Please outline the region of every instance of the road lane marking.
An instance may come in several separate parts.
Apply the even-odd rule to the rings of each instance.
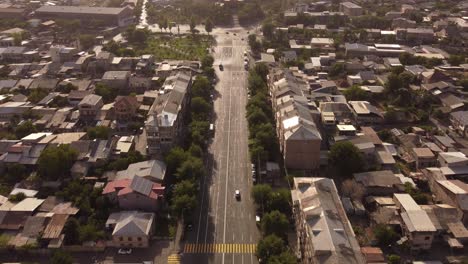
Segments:
[[[224,218],[223,239],[223,243],[227,242],[226,241],[226,234],[227,206],[228,188],[228,184],[229,176],[228,178],[229,168],[230,143],[231,123],[231,119],[232,99],[232,89],[229,89],[229,98],[228,119],[228,124],[227,145],[227,155],[226,164],[225,185],[225,193],[224,214]],[[225,256],[223,252],[222,259],[222,264],[224,264],[225,260]]]

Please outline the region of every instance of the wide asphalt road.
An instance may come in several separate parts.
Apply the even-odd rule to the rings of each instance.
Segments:
[[[201,184],[201,201],[198,209],[194,214],[194,221],[192,230],[188,232],[182,248],[183,254],[181,263],[189,263],[244,264],[259,263],[255,255],[256,247],[260,234],[255,222],[255,208],[250,193],[253,186],[250,161],[248,151],[248,135],[247,122],[245,116],[245,108],[247,101],[247,76],[248,72],[244,70],[244,53],[247,49],[247,30],[239,28],[224,30],[216,30],[214,34],[217,44],[214,48],[215,68],[219,80],[216,86],[216,92],[214,104],[214,112],[215,134],[209,149],[209,161],[206,165],[208,172]],[[241,200],[235,200],[235,190],[240,190]],[[219,64],[224,65],[224,70],[219,70]]]

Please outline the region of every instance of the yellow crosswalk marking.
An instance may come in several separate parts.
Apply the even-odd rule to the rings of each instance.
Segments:
[[[211,243],[203,244],[205,243],[195,244],[189,243],[184,245],[184,253],[200,254],[213,253],[220,253],[243,254],[254,254],[256,251],[256,244],[244,244],[240,243],[234,244],[229,243],[227,244],[215,243]]]
[[[180,256],[176,254],[171,254],[173,255],[168,256],[168,264],[180,264]]]

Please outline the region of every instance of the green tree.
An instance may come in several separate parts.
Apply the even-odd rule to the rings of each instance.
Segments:
[[[272,40],[274,36],[274,29],[275,29],[274,25],[270,22],[267,22],[263,24],[262,27],[263,36],[268,40]]]
[[[28,100],[32,103],[36,104],[40,101],[46,96],[50,93],[44,89],[40,88],[37,88],[30,92],[30,93],[28,96]]]
[[[181,196],[177,196],[172,199],[172,203],[171,208],[174,213],[178,216],[183,216],[187,218],[195,209],[197,205],[197,200],[195,196],[183,195]]]
[[[109,127],[101,126],[97,126],[95,127],[91,127],[87,129],[87,137],[92,140],[97,139],[108,139],[110,134],[110,129]]]
[[[448,58],[448,63],[449,61],[450,65],[454,66],[458,66],[463,63],[465,62],[465,56],[461,55],[450,55],[449,60]]]
[[[377,240],[377,243],[381,246],[387,247],[399,239],[398,234],[389,226],[382,224],[378,224],[380,225],[375,226],[373,230],[374,235]]]
[[[204,98],[200,97],[195,97],[191,99],[191,103],[192,119],[195,120],[205,120],[210,114],[212,110],[212,105],[207,102]]]
[[[64,239],[65,244],[68,245],[78,244],[80,239],[79,228],[80,224],[76,218],[70,217],[67,221],[64,227],[64,231],[63,231],[65,236]]]
[[[330,68],[330,72],[329,70],[330,77],[336,77],[341,76],[346,72],[344,63],[336,63]]]
[[[66,252],[61,250],[58,250],[54,252],[51,259],[51,264],[71,264],[73,263],[73,259],[70,254]]]
[[[213,27],[213,21],[212,23],[211,19],[207,19],[205,23],[205,30],[209,35],[212,31]]]
[[[20,139],[32,133],[36,133],[37,131],[37,129],[35,125],[30,121],[25,121],[18,125],[15,129],[15,134],[18,139]]]
[[[102,83],[97,83],[95,86],[95,94],[101,96],[103,99],[104,103],[108,103],[113,102],[117,95],[117,90],[110,87]]]
[[[89,223],[85,225],[81,225],[79,229],[79,234],[80,242],[95,241],[96,241],[105,237],[104,231],[99,229],[97,226],[92,223]]]
[[[177,167],[177,170],[176,175],[178,179],[198,179],[204,175],[205,171],[203,164],[203,161],[199,158],[191,157],[182,163],[178,169]]]
[[[360,153],[358,148],[348,141],[341,141],[336,143],[331,147],[329,155],[329,161],[330,165],[337,169],[341,176],[345,177],[350,176],[354,173],[360,172],[364,169],[365,161],[363,155]]]
[[[400,264],[401,262],[401,257],[398,255],[392,254],[387,256],[388,262],[390,264]]]
[[[272,256],[269,258],[267,263],[270,264],[297,264],[297,259],[295,255],[291,252],[289,251],[285,251],[280,254],[281,255],[276,255]]]
[[[283,240],[277,236],[275,235],[269,235],[260,240],[257,246],[257,253],[256,253],[258,257],[259,258],[263,260],[268,260],[271,258],[269,257],[277,256],[284,252],[285,250],[285,245]]]
[[[191,155],[195,157],[201,158],[203,155],[203,149],[199,146],[201,145],[199,145],[192,143],[188,151],[190,154]]]
[[[204,99],[206,101],[210,100],[210,97],[213,89],[211,84],[207,78],[205,77],[198,77],[194,82],[192,86],[192,96],[195,97],[200,97]]]
[[[195,196],[197,192],[197,188],[195,183],[193,181],[189,180],[183,180],[175,184],[173,191],[173,196],[176,197],[177,197],[185,195],[191,196]]]
[[[173,147],[166,156],[165,159],[167,166],[170,170],[173,170],[177,168],[183,163],[187,160],[189,159],[190,155],[181,148],[179,147]]]
[[[81,46],[84,50],[87,50],[94,46],[95,41],[95,37],[93,35],[87,34],[83,34],[79,36],[79,42]]]
[[[27,177],[28,175],[28,171],[25,165],[17,163],[9,163],[5,168],[5,172],[0,177],[1,180],[5,182],[10,184],[14,184],[21,181]]]
[[[193,34],[197,33],[196,32],[196,22],[194,17],[191,17],[190,22],[190,32]]]
[[[207,55],[203,57],[201,61],[201,67],[203,68],[212,67],[214,62],[214,60],[213,56],[209,55]],[[207,78],[203,77],[198,78],[198,76],[194,83],[200,80],[200,79]]]
[[[262,231],[264,235],[268,235],[273,234],[278,236],[279,237],[285,238],[287,235],[289,224],[288,218],[282,213],[279,211],[275,210],[268,213],[267,213],[263,216],[261,225],[262,227]]]
[[[38,173],[43,179],[52,180],[62,179],[70,174],[70,170],[72,166],[78,155],[78,152],[67,144],[64,144],[57,147],[55,146],[50,146],[43,150],[40,155],[38,161]]]
[[[267,206],[269,211],[277,210],[286,215],[290,215],[291,213],[291,198],[290,191],[284,187],[273,192],[269,195],[268,204]]]
[[[262,206],[266,207],[265,206],[267,203],[273,192],[271,186],[267,184],[258,184],[252,187],[252,196],[256,204]]]
[[[263,79],[264,83],[268,82],[267,81],[267,76],[269,72],[269,70],[268,66],[264,63],[257,63],[254,68],[254,72]]]
[[[8,200],[15,203],[19,202],[25,199],[26,197],[26,195],[22,192],[20,192],[16,194],[10,196]]]
[[[369,96],[367,92],[362,89],[357,85],[354,85],[344,91],[343,92],[343,93],[348,101],[365,101],[369,100]]]

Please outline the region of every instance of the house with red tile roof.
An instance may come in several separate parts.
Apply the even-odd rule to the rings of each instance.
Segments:
[[[116,180],[108,182],[103,191],[103,195],[106,195],[112,201],[118,204],[121,209],[130,210],[157,211],[163,202],[164,198],[164,193],[165,187],[141,177],[135,177],[132,179],[126,179]]]

